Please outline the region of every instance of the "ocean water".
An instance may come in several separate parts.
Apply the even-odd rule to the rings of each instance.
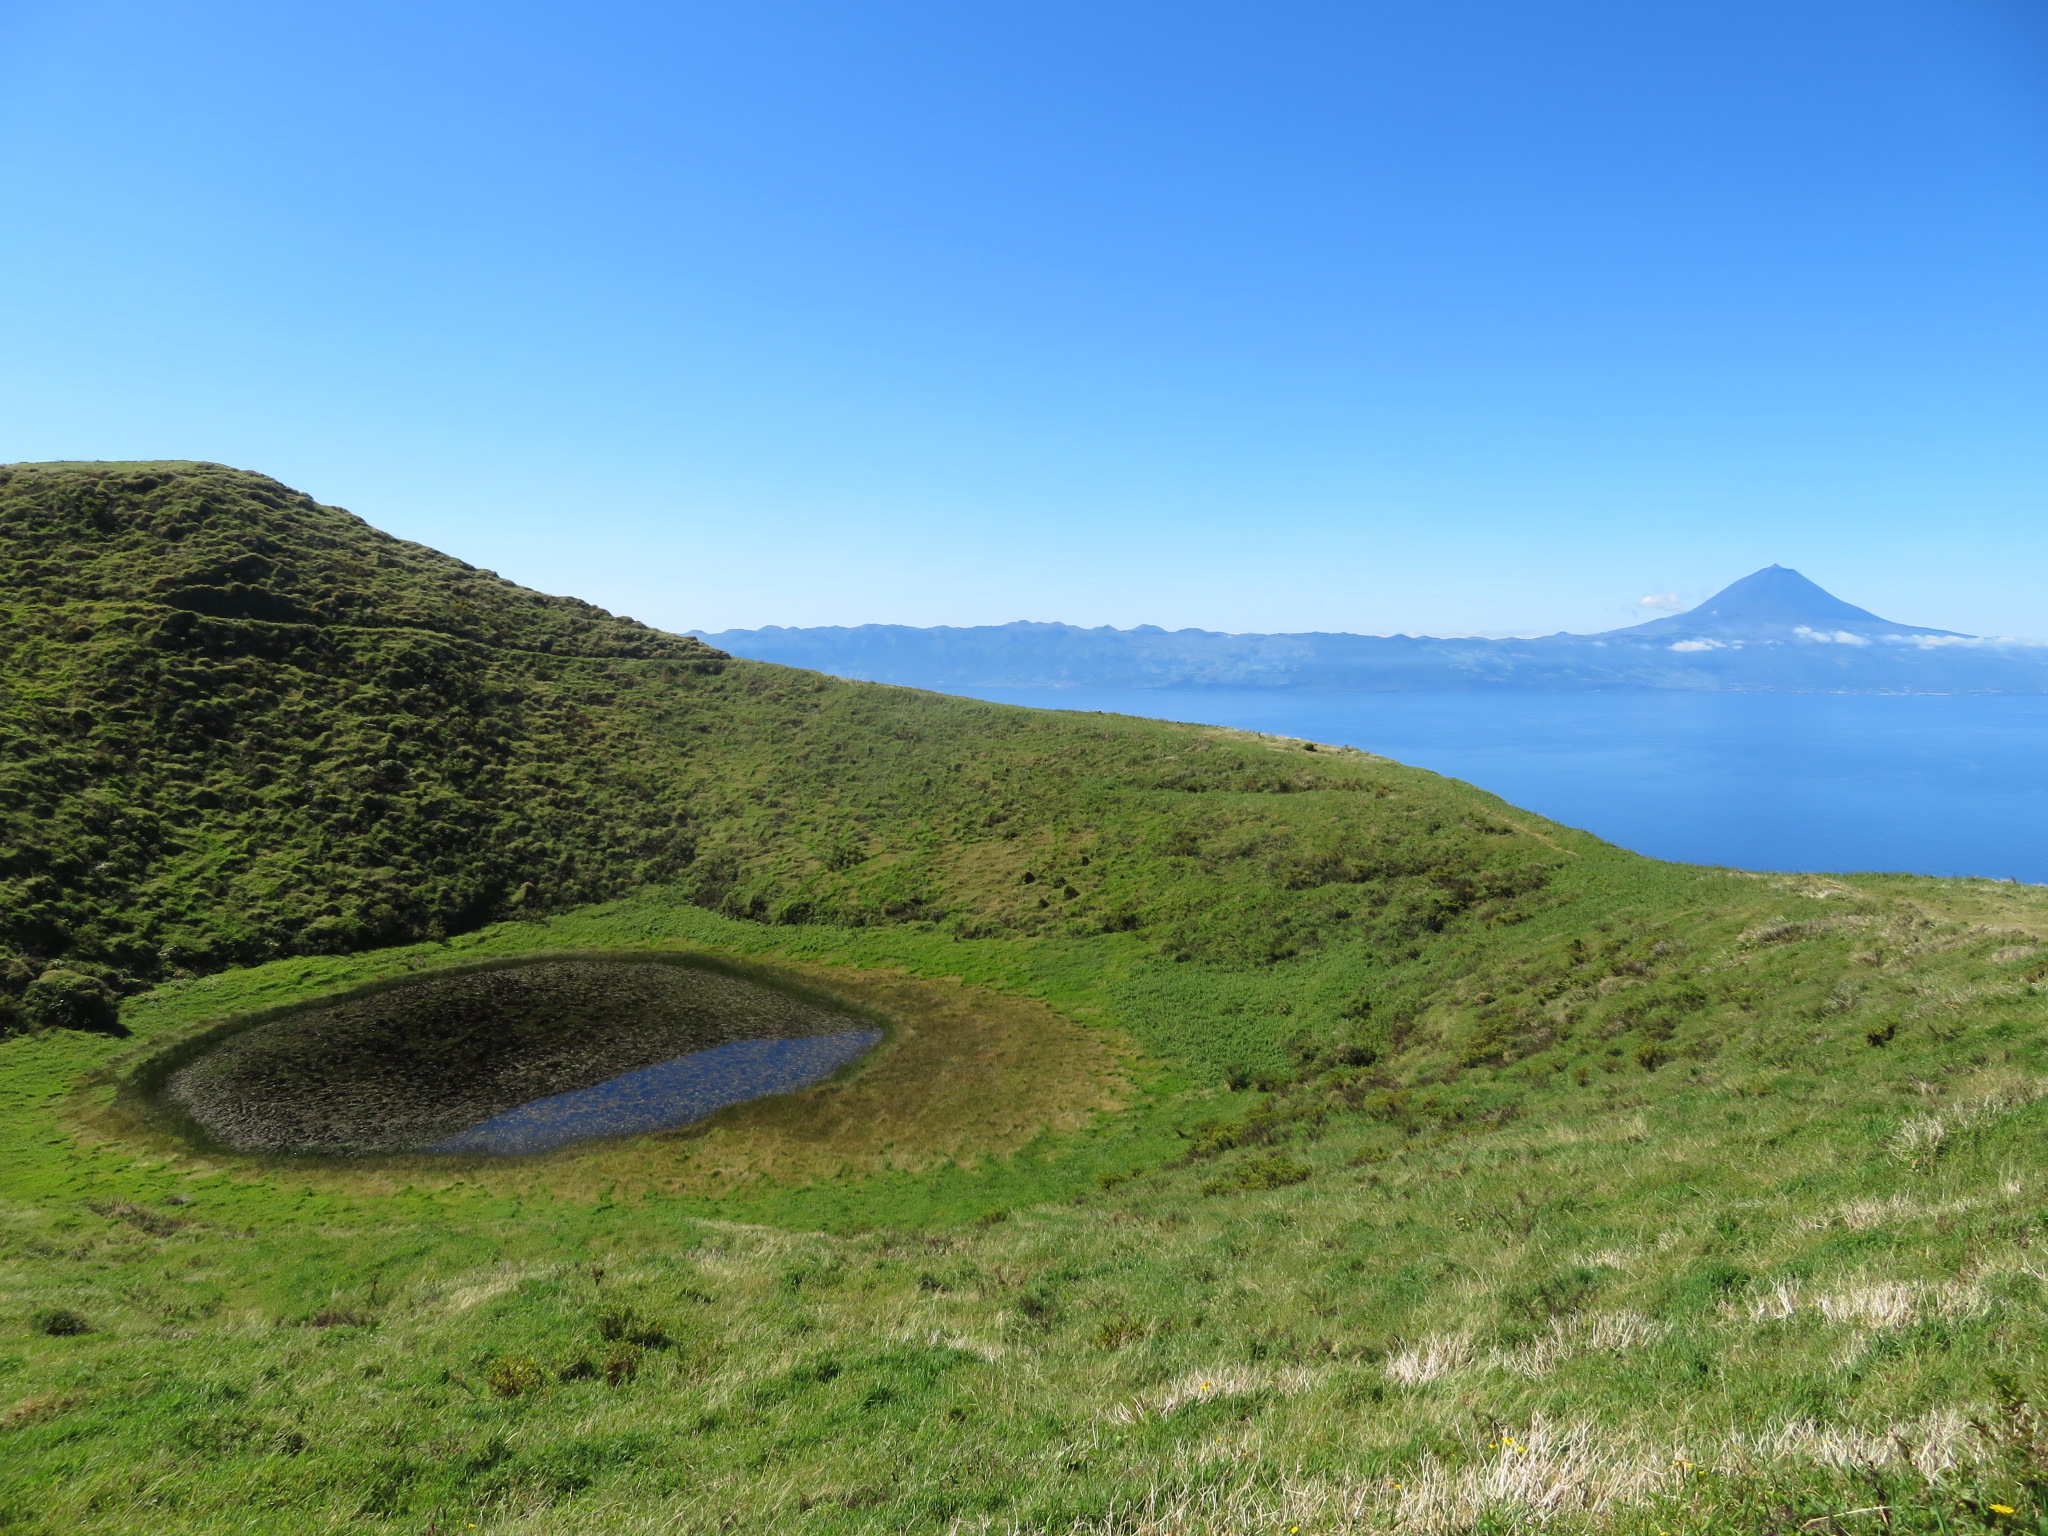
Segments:
[[[624,1074],[590,1087],[542,1098],[508,1110],[424,1149],[431,1152],[509,1155],[539,1152],[588,1140],[636,1135],[687,1124],[732,1104],[814,1086],[863,1054],[882,1039],[878,1030],[852,1030],[814,1037],[738,1040]]]
[[[1514,692],[1294,693],[1276,689],[1154,690],[976,689],[972,696],[999,702],[1211,723],[1354,746],[1470,782],[1517,804],[1653,857],[1771,871],[1894,871],[2048,882],[2048,697],[1828,695],[1654,691],[1567,693]]]

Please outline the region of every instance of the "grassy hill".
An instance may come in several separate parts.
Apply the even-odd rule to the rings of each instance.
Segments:
[[[1426,776],[1122,722],[1074,721],[745,663],[569,599],[548,597],[380,532],[260,476],[210,465],[47,465],[0,470],[5,765],[0,970],[16,978],[55,961],[116,986],[294,953],[332,953],[465,931],[522,910],[555,910],[651,883],[681,881],[699,902],[767,921],[944,921],[964,932],[1097,931],[1150,923],[1187,951],[1261,958],[1317,942],[1328,923],[1373,919],[1400,931],[1534,888],[1544,846]],[[1360,819],[1316,791],[1389,795],[1398,776],[1406,798],[1394,814]],[[1363,895],[1326,903],[1302,894],[1335,886]]]
[[[7,829],[0,912],[15,1035],[1,1043],[0,1528],[27,1531],[1510,1531],[2036,1530],[2048,1508],[2040,1394],[2048,901],[2031,888],[1901,877],[1766,877],[1649,862],[1450,781],[1361,753],[1191,726],[1005,708],[745,662],[403,544],[263,478],[208,465],[46,465],[0,471]],[[493,955],[686,948],[781,970],[897,1019],[896,1044],[847,1086],[737,1108],[692,1131],[502,1163],[269,1164],[201,1157],[135,1123],[115,1089],[129,1065],[214,1020]]]

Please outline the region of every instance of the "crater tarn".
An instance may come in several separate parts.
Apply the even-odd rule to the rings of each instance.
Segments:
[[[428,978],[297,1012],[245,1030],[167,1072],[153,1096],[207,1141],[238,1152],[354,1157],[420,1151],[506,1111],[731,1041],[813,1037],[875,1026],[833,1005],[689,960],[550,960]]]

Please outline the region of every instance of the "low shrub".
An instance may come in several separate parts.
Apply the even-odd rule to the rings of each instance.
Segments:
[[[546,1385],[546,1375],[536,1361],[529,1357],[503,1357],[492,1364],[487,1375],[487,1385],[494,1395],[505,1398],[514,1398],[538,1391]]]
[[[56,968],[45,971],[24,990],[19,1012],[32,1027],[109,1032],[117,1028],[117,1001],[113,992],[97,978],[67,969]]]
[[[1313,1171],[1310,1166],[1281,1154],[1275,1154],[1245,1163],[1229,1173],[1205,1184],[1202,1191],[1208,1195],[1269,1190],[1299,1183],[1307,1179]]]
[[[622,1342],[608,1354],[604,1367],[604,1376],[607,1384],[616,1387],[635,1380],[640,1371],[643,1358],[642,1347],[629,1342]]]

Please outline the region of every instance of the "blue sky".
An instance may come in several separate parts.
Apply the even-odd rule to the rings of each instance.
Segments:
[[[1698,596],[1774,560],[1892,618],[1983,633],[2048,636],[2048,21],[2034,0],[1242,0],[865,0],[860,4],[358,0],[347,6],[177,0],[0,4],[0,459],[202,457],[257,468],[478,564],[668,626],[1013,620],[1448,633],[1610,628],[1652,592]]]

